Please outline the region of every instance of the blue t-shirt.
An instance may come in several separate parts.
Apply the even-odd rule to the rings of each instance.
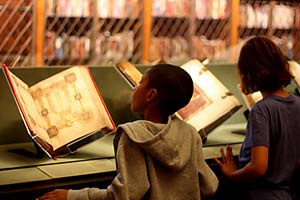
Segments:
[[[239,161],[239,167],[244,167],[251,159],[251,148],[255,146],[267,146],[269,149],[269,158],[267,171],[264,176],[257,181],[251,189],[255,197],[255,192],[259,193],[260,199],[292,199],[288,196],[289,194],[290,182],[295,169],[297,160],[300,158],[300,97],[291,94],[286,98],[275,96],[269,96],[256,103],[250,112],[247,127],[247,133],[240,152]]]

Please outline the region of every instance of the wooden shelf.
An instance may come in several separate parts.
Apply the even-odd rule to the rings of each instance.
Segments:
[[[86,35],[90,33],[93,26],[93,17],[67,17],[61,16],[57,17],[49,16],[51,17],[47,17],[46,28],[47,31],[57,32],[58,35],[61,35],[62,33],[66,33],[69,35],[83,36]]]

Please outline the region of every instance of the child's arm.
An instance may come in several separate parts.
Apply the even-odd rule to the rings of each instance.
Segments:
[[[121,199],[142,199],[145,195],[150,187],[148,179],[146,165],[144,157],[144,152],[136,145],[132,143],[126,135],[121,133],[120,141],[115,144],[118,144],[118,151],[117,160],[122,164],[118,166],[118,173],[117,175],[107,189],[91,188],[86,188],[78,190],[55,190],[47,193],[37,199],[38,200],[48,200],[52,199],[63,200],[76,200],[80,199],[89,200],[96,200]]]
[[[225,176],[229,178],[230,180],[248,182],[254,181],[258,178],[264,175],[267,169],[268,165],[268,147],[264,146],[256,146],[252,147],[251,152],[251,161],[244,167],[240,169],[237,168],[234,162],[231,149],[229,145],[226,148],[226,153],[225,153],[223,148],[221,149],[222,161],[221,161],[216,158],[215,159]]]
[[[53,199],[58,200],[66,200],[67,198],[67,196],[68,190],[60,189],[56,189],[56,190],[49,192],[38,198],[35,200],[49,200]]]
[[[122,133],[120,139],[118,143],[117,153],[118,173],[112,182],[106,189],[92,188],[87,188],[80,190],[69,190],[68,195],[68,200],[86,199],[89,200],[98,200],[121,199],[142,199],[147,192],[150,187],[148,179],[146,165],[144,157],[144,152],[135,144],[129,139],[127,135]]]

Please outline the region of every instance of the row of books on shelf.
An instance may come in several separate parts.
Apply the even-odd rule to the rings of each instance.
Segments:
[[[285,36],[286,35],[280,37],[272,36],[270,39],[276,43],[279,47],[283,53],[285,55],[290,58],[293,58],[294,56],[295,51],[293,47],[294,43],[295,42],[293,37],[289,35]],[[239,53],[243,45],[250,37],[246,38],[241,38],[238,40],[238,44],[235,46],[233,46],[229,47],[231,52],[235,52],[236,53],[232,54],[236,56],[232,58],[233,60],[233,61],[237,62]]]
[[[109,63],[113,62],[114,63],[121,60],[130,58],[133,56],[134,46],[134,35],[133,31],[124,31],[121,33],[110,35],[110,32],[106,32],[97,36],[95,43],[96,43],[95,48],[95,52],[96,58],[95,63]]]
[[[109,0],[111,1],[103,0],[98,0],[97,3],[97,12],[98,16],[103,18],[112,17],[120,18],[129,17],[135,18],[138,17],[142,9],[141,5],[142,3],[141,1],[137,0]]]
[[[273,28],[286,29],[297,27],[296,25],[299,25],[300,22],[294,20],[300,20],[299,18],[300,12],[299,12],[300,10],[293,7],[279,4],[280,5],[275,5],[272,11],[272,26]]]
[[[285,36],[281,36],[280,38],[275,36],[271,37],[272,40],[278,45],[281,50],[287,57],[292,58],[293,58],[294,54],[294,46],[293,48],[294,44],[295,40],[294,40],[293,36],[289,35]]]
[[[219,19],[223,18],[227,15],[228,11],[228,4],[227,0],[195,0],[195,8],[193,6],[190,0],[154,0],[152,3],[152,15],[155,16],[178,17],[186,17],[191,15],[191,9],[196,9],[195,10],[196,16],[200,19],[211,18],[215,19]],[[84,17],[93,16],[93,9],[95,1],[91,0],[46,0],[46,11],[48,16],[53,16]],[[122,18],[127,17],[137,17],[142,9],[142,1],[136,0],[97,0],[96,3],[97,4],[96,8],[97,16],[105,18],[110,17]]]
[[[225,18],[227,15],[228,8],[228,4],[227,0],[195,0],[195,7],[193,6],[192,1],[188,0],[153,0],[152,3],[152,16],[171,17],[186,17],[190,16],[192,9],[194,9],[196,16],[200,19],[204,19],[208,18],[219,19]],[[125,5],[126,10],[129,7]],[[138,5],[136,8],[140,8]],[[136,9],[139,10],[141,9]]]
[[[65,34],[58,35],[54,32],[47,32],[46,37],[44,52],[46,58],[50,60],[55,59],[73,58],[80,59],[89,58],[91,51],[91,41],[89,37],[85,36],[68,36]],[[118,60],[125,59],[129,59],[133,54],[133,39],[134,35],[132,31],[124,31],[124,32],[112,35],[108,32],[103,33],[98,35],[95,41],[95,50],[94,54],[98,57],[102,57],[110,61],[114,62]]]
[[[214,40],[209,40],[204,36],[192,36],[192,40],[191,42],[193,46],[191,52],[189,45],[189,41],[185,38],[178,36],[173,38],[165,37],[155,37],[151,39],[150,52],[149,60],[152,62],[159,59],[162,59],[168,62],[175,63],[182,63],[192,58],[196,58],[200,60],[208,59],[214,62],[226,61],[229,57],[229,53],[226,48],[226,44],[225,40],[218,39]]]
[[[134,46],[134,33],[131,31],[124,31],[124,32],[111,35],[109,32],[102,33],[97,36],[95,42],[94,49],[91,49],[91,41],[89,37],[85,36],[78,37],[76,36],[68,36],[64,35],[58,36],[53,32],[48,32],[47,34],[44,51],[45,56],[48,60],[55,59],[83,59],[91,57],[91,52],[94,51],[95,58],[94,58],[93,63],[102,64],[115,63],[121,60],[127,59],[128,60],[133,56]],[[173,63],[183,63],[192,58],[196,58],[200,60],[208,59],[213,62],[222,62],[227,61],[233,55],[229,52],[235,51],[237,56],[241,47],[248,38],[239,39],[237,46],[227,46],[226,41],[221,39],[209,40],[204,36],[193,36],[189,42],[186,38],[179,36],[173,38],[167,37],[152,37],[151,40],[149,52],[149,61],[152,62],[161,59]],[[289,35],[284,35],[280,37],[272,36],[272,40],[280,47],[284,54],[291,58],[294,56],[294,38]],[[189,43],[191,43],[192,49],[190,48]],[[232,59],[237,61],[237,57]]]
[[[230,57],[233,61],[237,61],[240,49],[244,43],[249,38],[240,38],[237,45],[233,46],[229,46],[226,44],[226,40],[217,39],[211,40],[208,39],[204,36],[192,36],[190,42],[186,39],[179,36],[174,38],[162,37],[151,38],[150,52],[150,56],[149,58],[150,62],[161,59],[173,63],[183,63],[192,58],[196,58],[200,60],[208,59],[210,61],[214,63],[224,62],[229,61]],[[291,58],[293,58],[295,54],[294,45],[294,38],[290,35],[284,35],[280,37],[272,36],[271,38],[280,48],[285,55]],[[192,52],[190,48],[189,43],[191,43],[192,47]],[[237,56],[233,59],[234,54]],[[232,52],[235,52],[233,55]]]
[[[220,61],[226,59],[225,40],[209,40],[202,36],[192,36],[193,51],[190,57],[190,52],[189,43],[186,38],[179,36],[173,38],[165,37],[152,37],[150,47],[150,56],[149,58],[150,62],[161,59],[173,63],[182,63],[193,57],[201,60],[207,58],[213,61]],[[133,56],[134,44],[134,35],[132,31],[124,31],[124,32],[112,35],[108,32],[100,34],[96,37],[94,50],[95,59],[92,63],[113,63],[125,59],[129,59]],[[62,59],[66,58],[75,59],[73,58],[80,59],[89,58],[91,51],[91,41],[89,37],[85,36],[67,36],[63,34],[59,36],[54,32],[49,32],[46,34],[45,49],[44,47],[45,56],[48,60],[55,59]]]
[[[76,58],[83,59],[89,57],[90,49],[90,38],[86,36],[68,36],[65,34],[58,35],[54,32],[47,32],[46,35],[45,45],[44,49],[44,53],[45,57],[49,60],[53,59]]]
[[[140,4],[142,3],[138,0],[97,0],[96,2],[93,0],[46,0],[46,12],[48,16],[54,16],[77,17],[88,17],[94,15],[93,10],[96,8],[97,15],[104,18],[109,17],[123,18],[124,17],[137,17],[141,9]],[[94,3],[98,4],[96,7]]]
[[[62,16],[85,17],[92,16],[92,8],[93,10],[92,4],[93,0],[46,0],[45,3],[46,12],[48,16],[55,16],[53,15]]]
[[[197,18],[202,19],[212,18],[213,19],[223,19],[229,16],[229,4],[228,0],[196,0],[195,3],[195,14]]]
[[[172,17],[170,16],[183,17],[188,16],[190,13],[190,1],[186,0],[154,0],[152,3],[152,15],[155,16],[163,16]]]
[[[298,6],[293,7],[291,6],[281,4],[273,5],[274,6],[267,4],[261,5],[241,4],[239,10],[239,23],[240,27],[255,28],[268,28],[269,22],[270,12],[273,12],[271,21],[272,23],[272,28],[284,29],[288,29],[296,27],[299,27],[300,23],[300,7]]]
[[[88,66],[76,66],[68,68],[31,86],[24,82],[21,77],[16,76],[7,66],[3,65],[3,71],[29,135],[33,140],[49,157],[54,158],[76,152],[80,147],[100,138],[112,134],[116,129],[116,125],[105,102]],[[194,85],[194,91],[193,96],[189,103],[183,108],[174,114],[179,118],[194,126],[201,136],[204,137],[211,131],[230,117],[243,106],[242,104],[214,74],[198,60],[193,59],[180,66],[191,75]],[[124,80],[133,89],[137,85],[143,75],[138,68],[128,61],[123,61],[116,64],[114,69],[120,74],[120,79]],[[300,87],[300,66],[298,63],[291,61],[291,65],[295,79],[296,84]],[[256,101],[248,96],[245,100],[246,105],[251,109],[251,101]],[[119,90],[114,93],[118,94]]]
[[[176,61],[180,62],[188,60],[189,56],[189,50],[188,43],[187,39],[184,38],[180,36],[178,36],[173,38],[165,37],[152,37],[151,40],[149,52],[149,58],[150,62],[161,59],[169,62],[173,61],[177,62]]]
[[[227,46],[226,45],[226,41],[224,40],[219,39],[209,40],[204,36],[193,36],[192,38],[192,42],[193,48],[192,57],[197,58],[201,60],[207,59],[213,62],[218,62],[227,61],[229,57],[230,59],[230,54]]]

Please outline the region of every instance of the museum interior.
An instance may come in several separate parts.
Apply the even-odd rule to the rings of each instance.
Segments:
[[[253,103],[260,98],[259,94],[248,96],[244,95],[239,88],[236,66],[240,50],[245,41],[254,36],[266,36],[276,43],[284,54],[295,64],[299,75],[286,89],[299,96],[300,80],[300,40],[300,2],[283,0],[0,0],[0,51],[2,70],[0,74],[0,101],[1,109],[0,120],[0,199],[35,199],[46,192],[59,188],[107,187],[116,175],[116,166],[113,142],[115,128],[120,124],[142,119],[140,115],[131,112],[130,103],[133,90],[145,70],[158,63],[168,63],[179,66],[187,70],[193,78],[196,99],[190,107],[175,114],[194,126],[202,137],[204,158],[219,178],[223,178],[214,158],[221,157],[220,148],[230,144],[235,158],[239,155],[241,146],[246,134],[247,114]],[[104,122],[98,128],[97,116]],[[92,101],[81,101],[86,96]]]

